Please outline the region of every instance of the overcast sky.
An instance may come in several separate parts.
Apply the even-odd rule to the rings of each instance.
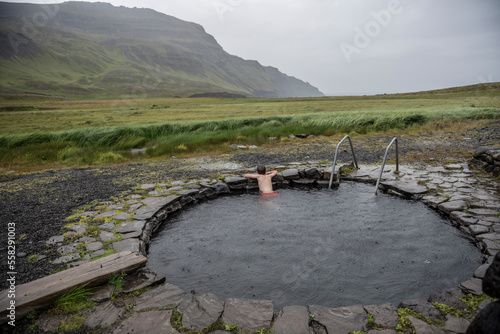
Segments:
[[[102,0],[118,6],[150,8],[181,19],[201,24],[219,43],[229,53],[247,59],[258,60],[262,65],[277,67],[280,71],[308,82],[317,87],[327,95],[350,95],[407,92],[500,81],[500,0],[280,0]],[[12,0],[8,2],[55,3],[63,1],[25,1]]]

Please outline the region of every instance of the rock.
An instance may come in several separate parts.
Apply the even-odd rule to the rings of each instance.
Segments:
[[[85,224],[79,224],[75,225],[71,225],[73,226],[69,227],[69,230],[76,232],[78,234],[84,233],[86,231],[87,227],[87,225]]]
[[[225,194],[229,194],[230,192],[230,190],[227,184],[220,182],[213,186],[215,191],[217,194],[218,195]]]
[[[89,301],[93,302],[102,303],[102,302],[110,300],[112,298],[114,291],[114,286],[112,285],[107,285],[107,284],[100,287],[89,297]]]
[[[335,308],[330,308],[314,305],[309,307],[310,313],[314,315],[314,320],[325,326],[327,331],[329,334],[336,333],[349,333],[355,331],[365,331],[368,321],[368,317],[362,306],[355,306]]]
[[[459,286],[466,294],[470,293],[476,295],[480,295],[483,293],[482,286],[482,281],[477,278],[473,278],[469,280],[460,284]]]
[[[180,200],[180,196],[174,195],[168,195],[170,196],[162,197],[150,197],[143,200],[142,201],[146,206],[150,207],[161,208],[176,201]]]
[[[303,178],[305,179],[300,179],[292,180],[293,184],[304,185],[311,185],[316,183],[317,181],[313,179]]]
[[[107,231],[113,231],[115,227],[115,226],[114,222],[109,222],[98,226],[99,229]]]
[[[48,257],[44,255],[36,255],[36,259],[35,262],[41,261],[42,260]]]
[[[125,293],[129,293],[143,288],[157,284],[162,284],[165,280],[165,276],[156,274],[151,268],[147,267],[143,267],[132,274],[124,277],[123,283],[121,292]]]
[[[466,202],[462,200],[457,200],[459,201],[452,201],[443,203],[439,205],[438,206],[439,209],[445,212],[449,213],[453,211],[459,211],[464,210],[468,208],[468,206]]]
[[[62,235],[58,236],[53,236],[48,239],[46,243],[49,245],[52,245],[62,243],[64,240],[64,236]]]
[[[78,247],[81,244],[77,243],[74,243],[70,244],[58,247],[57,250],[59,254],[64,255],[69,253],[73,253],[77,251]]]
[[[386,328],[395,328],[398,323],[398,316],[397,309],[394,305],[390,304],[385,304],[381,305],[364,306],[364,309],[373,316],[375,325],[379,327]]]
[[[450,315],[447,315],[446,318],[443,329],[444,329],[446,333],[448,333],[465,334],[470,324],[468,320]]]
[[[488,151],[497,149],[499,149],[493,146],[480,146],[482,147],[478,147],[474,152],[473,158],[474,157],[476,159],[480,159],[482,155]]]
[[[496,334],[500,333],[500,302],[498,301],[490,304],[477,315],[468,328],[466,334]]]
[[[140,231],[142,232],[143,228],[144,228],[145,222],[144,220],[136,220],[132,221],[128,221],[124,222],[117,227],[116,226],[115,232],[118,233],[126,233]]]
[[[91,312],[84,324],[87,327],[94,329],[100,327],[106,326],[110,326],[117,321],[119,317],[125,313],[125,309],[115,307],[111,301],[109,301],[99,305],[95,308]]]
[[[244,177],[226,177],[224,180],[225,183],[229,185],[234,185],[238,184],[245,183],[249,180],[248,179]]]
[[[86,236],[81,238],[80,238],[76,241],[80,243],[84,243],[95,242],[96,240],[96,239],[91,237]]]
[[[421,199],[434,208],[437,208],[439,204],[441,204],[447,201],[447,199],[443,197],[437,196],[425,196]]]
[[[140,311],[148,309],[159,308],[177,308],[185,298],[189,297],[185,291],[174,285],[167,283],[163,283],[163,284],[148,291],[140,295],[136,300],[136,306],[134,307],[134,311]]]
[[[302,306],[287,306],[282,308],[276,317],[274,322],[273,331],[274,334],[305,334],[309,333],[309,322],[310,318],[309,313],[306,307]]]
[[[111,210],[113,211],[102,212],[104,213],[99,214],[96,216],[94,217],[97,218],[107,218],[112,217],[116,215],[116,210]]]
[[[486,253],[490,255],[494,255],[500,251],[500,243],[487,239],[483,239],[481,242],[482,247],[486,250]]]
[[[221,319],[227,324],[233,325],[237,325],[244,329],[256,330],[269,328],[273,317],[274,302],[267,300],[255,300],[231,298],[225,301],[224,311]]]
[[[120,324],[112,334],[146,333],[151,334],[175,334],[180,333],[171,327],[170,320],[173,310],[164,310],[162,311],[151,311],[139,313],[135,313]]]
[[[145,206],[147,207],[143,207],[137,210],[134,215],[134,219],[141,220],[145,220],[149,219],[155,215],[160,209],[159,207],[153,207]]]
[[[199,190],[195,189],[189,189],[185,190],[182,190],[178,192],[179,195],[184,196],[194,196],[198,194],[199,192]],[[182,199],[181,200],[182,202]]]
[[[496,298],[500,298],[500,253],[497,253],[493,261],[489,267],[486,271],[482,284],[483,290],[486,294],[492,297]]]
[[[495,217],[499,215],[500,213],[498,210],[488,209],[471,209],[468,211],[472,214],[482,216],[491,216]]]
[[[58,258],[51,263],[54,264],[59,264],[71,262],[82,259],[79,253],[72,253]]]
[[[131,238],[133,239],[128,239],[120,241],[115,242],[111,244],[112,248],[117,252],[128,251],[145,255],[145,243],[141,240],[135,239],[137,238]]]
[[[443,292],[434,293],[429,296],[428,301],[431,303],[438,303],[447,305],[459,309],[464,310],[468,308],[467,305],[458,299],[466,296],[458,289],[451,289]]]
[[[141,149],[133,149],[129,152],[133,155],[136,155],[140,153],[141,154],[146,154],[147,148],[143,148]]]
[[[321,179],[322,177],[322,173],[316,168],[308,168],[304,170],[305,176],[310,179]]]
[[[106,208],[105,211],[116,210],[122,210],[124,209],[124,205],[122,204],[113,204],[115,205],[111,205]]]
[[[143,204],[139,203],[135,204],[130,205],[130,206],[127,211],[128,213],[132,213],[137,210],[143,206]]]
[[[296,137],[299,138],[304,139],[308,137],[308,135],[306,134],[297,134]]]
[[[171,186],[182,186],[186,183],[185,182],[181,181],[173,181],[172,183],[171,181]]]
[[[113,217],[114,220],[126,220],[130,218],[131,216],[131,214],[127,213],[121,213]]]
[[[382,185],[397,192],[401,193],[407,196],[420,195],[427,193],[428,191],[427,187],[416,184],[405,183],[396,181],[385,181],[380,183],[382,184]]]
[[[207,188],[202,190],[201,190],[198,196],[201,196],[208,199],[214,199],[218,196],[215,190],[211,188]]]
[[[408,319],[412,324],[415,329],[415,333],[418,334],[444,334],[444,332],[438,328],[427,323],[412,316],[407,316]]]
[[[491,264],[489,263],[485,263],[476,269],[473,276],[476,278],[483,279],[485,275],[487,270]],[[484,289],[484,280],[483,282],[483,291]]]
[[[285,180],[295,180],[300,178],[300,177],[299,173],[297,169],[288,169],[283,171],[282,170],[282,174]]]
[[[101,242],[105,243],[117,239],[117,235],[116,237],[112,232],[106,232],[102,231],[104,232],[100,232],[99,237],[101,241]],[[113,225],[114,227],[114,224]]]
[[[95,251],[91,253],[87,254],[84,256],[84,260],[88,261],[89,260],[91,259],[105,254],[107,252],[103,249],[102,249]]]
[[[143,232],[140,230],[138,230],[138,231],[126,233],[122,233],[121,235],[122,239],[123,240],[131,238],[138,238]]]
[[[153,184],[145,184],[141,186],[140,189],[143,190],[150,190],[155,188],[157,186]]]
[[[348,165],[343,165],[339,167],[339,173],[342,174],[348,174],[354,170],[355,168],[356,170],[354,162],[352,162]]]
[[[500,234],[496,233],[488,233],[484,234],[481,234],[476,236],[477,239],[480,240],[485,240],[499,241],[500,239]]]
[[[479,225],[471,225],[470,227],[469,225],[469,230],[472,235],[476,235],[486,233],[490,230],[489,229],[487,226]]]
[[[438,319],[441,315],[441,314],[436,308],[435,309],[431,303],[425,300],[416,299],[412,299],[410,300],[406,300],[401,302],[398,306],[398,308],[408,308],[416,312],[421,314],[425,317],[428,317],[432,319]]]
[[[96,251],[102,249],[103,249],[104,246],[102,242],[101,242],[95,241],[97,242],[92,242],[88,244],[85,245],[86,252],[87,251]]]
[[[206,327],[217,321],[224,309],[224,302],[215,295],[210,293],[205,293],[201,294],[189,294],[190,298],[185,298],[182,303],[177,307],[182,314],[182,325],[189,329],[197,329],[201,331]]]

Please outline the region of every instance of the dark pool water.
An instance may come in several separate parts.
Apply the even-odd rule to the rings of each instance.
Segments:
[[[337,190],[310,190],[280,189],[278,197],[264,200],[257,194],[224,197],[190,208],[168,222],[151,243],[148,258],[150,266],[165,276],[167,282],[177,285],[186,291],[211,292],[223,299],[230,297],[274,300],[276,308],[288,305],[319,305],[334,307],[358,304],[366,305],[390,302],[396,304],[405,299],[427,298],[431,293],[454,287],[468,279],[481,262],[481,254],[459,231],[422,203],[404,200],[383,194],[373,196],[373,186],[359,183],[343,182]]]

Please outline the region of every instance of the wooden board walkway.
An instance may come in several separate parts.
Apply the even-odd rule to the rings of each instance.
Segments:
[[[56,300],[60,296],[76,287],[87,284],[86,288],[100,285],[108,281],[111,276],[115,274],[124,273],[128,274],[145,265],[147,261],[147,258],[139,254],[127,251],[118,253],[51,275],[42,278],[31,282],[19,285],[15,287],[15,298],[9,298],[9,290],[5,290],[0,293],[0,325],[11,321],[7,316],[11,313],[8,309],[11,305],[11,301],[15,300],[15,318],[16,320],[21,318],[30,312],[47,306]]]

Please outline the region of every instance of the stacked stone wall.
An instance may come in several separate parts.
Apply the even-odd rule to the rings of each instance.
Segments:
[[[488,146],[483,147],[479,147],[474,153],[474,157],[471,162],[471,166],[472,165],[477,168],[482,169],[489,173],[492,173],[494,177],[500,177],[500,147]]]

